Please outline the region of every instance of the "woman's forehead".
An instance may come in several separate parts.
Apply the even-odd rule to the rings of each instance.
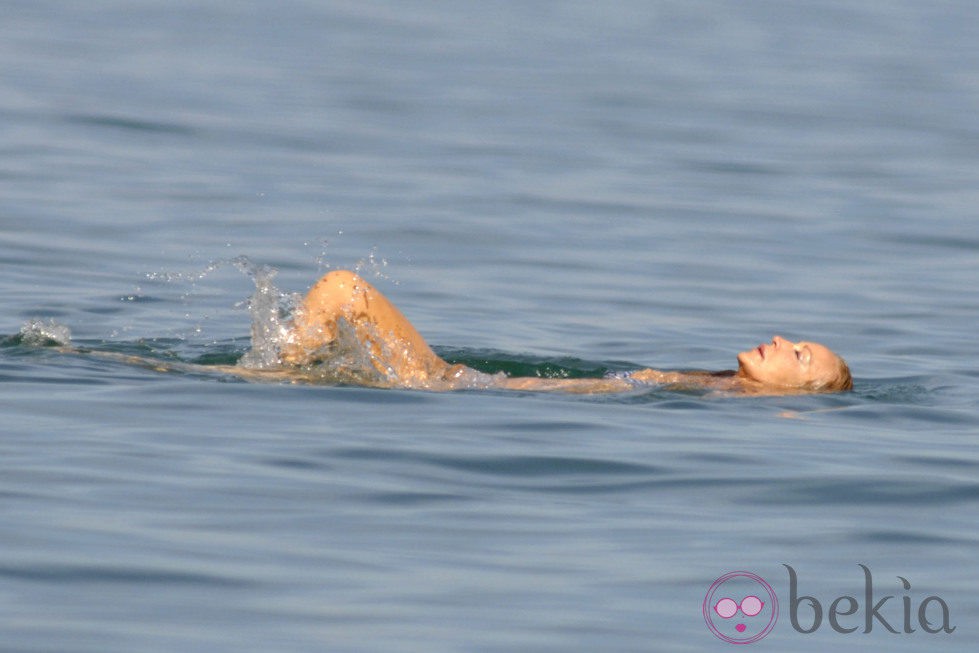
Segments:
[[[835,365],[838,356],[834,352],[824,345],[817,343],[807,342],[803,344],[809,348],[812,353],[813,358],[827,365]]]
[[[808,347],[816,352],[824,353],[828,355],[835,356],[835,353],[831,351],[828,347],[820,343],[808,341],[804,341],[802,344]]]

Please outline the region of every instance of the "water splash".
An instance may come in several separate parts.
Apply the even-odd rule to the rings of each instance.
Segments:
[[[377,248],[375,245],[369,252],[367,258],[363,258],[357,261],[353,271],[363,277],[371,276],[378,279],[382,279],[398,286],[398,281],[392,278],[383,271],[388,265],[388,259],[378,256]]]
[[[289,318],[299,300],[298,295],[281,293],[272,282],[278,271],[269,265],[257,265],[245,256],[240,256],[232,260],[233,265],[240,271],[248,275],[255,284],[255,290],[248,301],[248,307],[251,319],[251,346],[238,362],[240,366],[252,369],[268,369],[282,366],[281,353],[282,347],[289,338]]]
[[[303,366],[303,370],[315,378],[327,383],[374,387],[394,387],[398,385],[398,378],[394,370],[382,365],[383,355],[379,356],[372,351],[369,342],[380,341],[376,338],[370,338],[368,342],[364,342],[356,327],[343,317],[336,322],[336,337],[327,345],[310,355],[311,364]]]
[[[169,284],[179,282],[188,283],[192,285],[203,280],[211,274],[230,262],[233,263],[238,259],[229,260],[225,259],[217,259],[208,262],[202,269],[191,272],[184,272],[163,270],[154,272],[147,272],[143,275],[147,280]]]
[[[183,317],[190,325],[185,324],[175,325],[168,330],[171,336],[187,341],[206,335],[206,325],[211,319],[211,314],[199,310],[200,295],[206,288],[204,281],[213,274],[234,264],[234,259],[218,258],[209,261],[201,267],[190,271],[182,271],[164,270],[152,272],[144,272],[142,276],[149,285],[167,286],[167,292],[177,293],[179,304],[185,307]],[[137,284],[134,294],[121,298],[125,301],[161,301],[160,297],[149,298],[143,294],[143,287]],[[220,288],[206,289],[212,296],[220,292]],[[131,331],[129,326],[122,326],[121,332]],[[118,328],[112,335],[116,336],[120,333]],[[169,301],[169,297],[162,300]]]
[[[31,319],[22,326],[19,335],[21,345],[39,347],[56,345],[61,346],[69,346],[71,342],[71,335],[69,327],[57,323],[52,320],[44,321],[40,319]]]
[[[230,259],[221,259],[210,262],[202,271],[191,273],[165,273],[146,275],[150,279],[167,283],[179,281],[194,284],[221,267],[230,265],[251,279],[255,288],[247,300],[236,305],[246,308],[250,317],[250,347],[236,363],[240,368],[251,370],[278,370],[289,367],[282,358],[284,347],[292,342],[291,321],[303,298],[298,294],[281,292],[274,283],[278,270],[272,266],[253,262],[249,257],[243,255]],[[373,351],[369,343],[384,343],[384,338],[368,338],[366,343],[354,326],[341,319],[337,325],[337,337],[318,351],[306,352],[308,362],[296,369],[298,378],[313,379],[318,382],[373,386],[394,386],[399,384],[395,372],[383,365],[384,353]],[[388,262],[378,257],[375,250],[371,250],[368,256],[356,264],[358,272],[366,270],[375,277],[383,276],[382,270]]]
[[[187,302],[199,282],[219,269],[230,266],[249,277],[256,288],[248,299],[235,305],[247,309],[250,317],[250,347],[238,361],[238,365],[244,368],[259,370],[273,369],[282,366],[281,351],[288,337],[290,316],[299,300],[297,295],[284,293],[277,288],[273,282],[278,270],[269,265],[256,264],[248,257],[243,255],[232,258],[213,259],[202,269],[191,272],[163,272],[145,273],[148,280],[169,284],[176,283],[189,283],[192,289],[180,297],[182,301]],[[194,335],[200,335],[203,329],[199,324],[193,328]],[[186,318],[194,317],[189,311]]]
[[[321,274],[324,273],[332,267],[328,258],[329,249],[332,243],[330,239],[325,237],[319,239],[320,251],[315,260],[318,269]],[[338,238],[343,236],[343,230],[339,230],[335,233]],[[308,242],[304,245],[309,246],[312,244]]]

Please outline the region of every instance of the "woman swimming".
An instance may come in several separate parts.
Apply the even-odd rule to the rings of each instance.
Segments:
[[[295,312],[280,353],[283,364],[309,369],[322,361],[334,358],[339,350],[359,350],[366,358],[358,363],[370,373],[356,377],[359,382],[371,385],[439,390],[484,387],[530,391],[552,391],[576,393],[609,393],[630,391],[642,384],[660,384],[676,387],[711,389],[746,394],[796,394],[845,391],[852,388],[852,378],[844,360],[822,344],[807,341],[793,342],[776,335],[770,342],[738,354],[738,370],[707,372],[661,371],[649,368],[597,378],[561,378],[509,377],[503,374],[489,375],[460,364],[450,364],[436,354],[405,316],[379,291],[355,273],[347,270],[336,270],[324,275],[309,291]]]

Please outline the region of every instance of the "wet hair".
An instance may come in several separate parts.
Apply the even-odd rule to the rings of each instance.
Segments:
[[[852,376],[846,361],[837,355],[836,360],[837,365],[835,372],[830,378],[817,380],[810,385],[809,389],[816,392],[842,392],[852,390],[853,384]]]

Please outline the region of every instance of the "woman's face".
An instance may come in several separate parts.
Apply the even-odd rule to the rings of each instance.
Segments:
[[[821,344],[803,341],[793,342],[775,335],[771,342],[738,354],[739,374],[767,385],[790,388],[808,387],[816,383],[829,381],[839,373],[839,358],[830,350]]]

